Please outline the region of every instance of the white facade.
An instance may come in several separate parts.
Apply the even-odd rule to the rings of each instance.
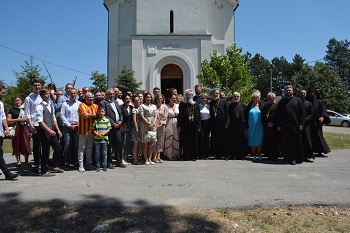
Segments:
[[[135,71],[135,78],[144,84],[139,88],[151,91],[155,87],[161,87],[163,93],[172,86],[176,87],[180,93],[185,89],[192,88],[198,83],[197,75],[200,71],[200,63],[205,59],[209,59],[211,52],[215,50],[224,55],[227,46],[234,44],[234,11],[238,6],[238,0],[103,0],[108,11],[108,86],[117,85],[113,82],[125,65]],[[182,75],[178,73],[182,71]]]

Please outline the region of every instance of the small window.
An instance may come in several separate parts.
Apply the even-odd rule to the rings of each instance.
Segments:
[[[172,10],[170,12],[170,33],[173,33],[174,31],[174,14]]]

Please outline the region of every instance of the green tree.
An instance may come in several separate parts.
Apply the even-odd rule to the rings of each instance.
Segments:
[[[21,65],[22,71],[18,72],[17,71],[13,71],[14,75],[17,79],[16,84],[16,89],[19,93],[21,97],[25,97],[26,96],[30,93],[32,92],[32,87],[31,83],[33,79],[38,78],[42,79],[42,80],[46,81],[46,76],[41,75],[41,69],[38,65],[34,63],[34,56],[30,56],[29,60],[25,60],[23,65]]]
[[[325,64],[321,62],[317,62],[314,66],[306,65],[303,66],[302,71],[295,74],[292,79],[292,84],[294,85],[295,93],[302,89],[306,89],[310,87],[315,87],[318,91],[322,100],[325,104],[327,108],[341,113],[344,113],[350,110],[350,101],[347,92],[346,87],[339,76]]]
[[[350,88],[350,43],[348,40],[344,40],[338,41],[334,38],[331,38],[327,46],[326,56],[324,58],[326,65],[328,66],[338,74],[346,85]]]
[[[249,62],[249,69],[252,76],[255,84],[254,88],[260,91],[263,99],[267,94],[269,91],[270,93],[270,88],[271,70],[270,72],[271,65],[269,61],[259,54],[258,53],[253,57],[251,58],[248,54]],[[275,80],[273,80],[273,87],[275,84]]]
[[[41,69],[38,65],[34,63],[34,56],[30,56],[29,60],[24,60],[24,65],[20,66],[22,70],[18,72],[19,71],[13,71],[16,81],[15,85],[8,85],[7,88],[7,94],[4,100],[4,105],[8,108],[12,106],[13,106],[13,101],[14,97],[18,96],[21,97],[22,101],[24,101],[25,97],[30,93],[33,91],[31,83],[33,79],[38,78],[39,78],[45,81],[46,77],[42,75],[41,74]]]
[[[104,93],[107,89],[107,76],[104,74],[100,74],[99,71],[93,71],[95,72],[91,72],[91,75],[90,80],[94,81],[92,82],[93,86],[90,87],[90,91],[93,93],[95,93],[97,91],[104,91]]]
[[[214,88],[218,88],[226,93],[229,100],[232,96],[235,91],[241,92],[242,100],[246,102],[250,100],[250,94],[252,93],[254,85],[253,84],[252,77],[248,68],[249,63],[246,56],[241,54],[243,49],[237,48],[235,44],[226,48],[226,55],[218,55],[216,51],[213,52],[210,57],[210,61],[206,60],[202,61],[201,66],[201,71],[197,77],[202,85],[206,88],[212,89]]]
[[[129,91],[137,93],[135,92],[137,92],[140,85],[142,85],[142,82],[137,82],[137,81],[134,75],[134,71],[130,69],[129,69],[124,65],[121,72],[117,77],[115,80],[119,89],[123,92]]]

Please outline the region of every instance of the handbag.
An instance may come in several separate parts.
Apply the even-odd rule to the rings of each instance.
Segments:
[[[9,131],[9,135],[5,138],[11,138],[15,136],[16,126],[17,125],[8,127]]]
[[[148,131],[145,138],[146,138],[147,141],[152,141],[156,140],[157,134],[155,131]]]
[[[120,126],[120,129],[121,133],[124,133],[128,131],[128,126],[125,124],[124,124]]]

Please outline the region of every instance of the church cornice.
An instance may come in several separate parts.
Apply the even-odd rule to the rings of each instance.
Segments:
[[[233,8],[236,8],[239,3],[239,0],[224,0],[227,2],[231,5],[232,5]]]
[[[155,39],[153,38],[160,39],[205,39],[210,39],[212,36],[212,34],[170,34],[134,34],[130,36],[134,39]]]
[[[119,6],[122,7],[126,5],[126,4],[131,2],[133,0],[104,0],[104,4],[108,10],[108,6],[109,6],[115,3],[115,2],[119,2]]]

